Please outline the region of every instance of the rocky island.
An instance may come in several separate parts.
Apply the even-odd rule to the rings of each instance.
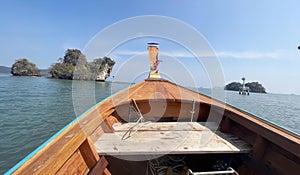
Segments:
[[[244,85],[247,87],[249,87],[250,92],[261,93],[266,93],[266,89],[258,82],[249,82]],[[224,89],[226,90],[239,91],[242,86],[242,84],[238,82],[232,82],[228,84],[227,84]]]
[[[30,62],[25,58],[21,59],[19,59],[12,65],[11,70],[11,74],[14,76],[25,76],[40,77],[41,75],[39,70],[36,66],[36,65]]]
[[[104,81],[109,77],[113,67],[115,63],[116,62],[107,57],[94,59],[92,62],[88,62],[85,55],[81,53],[81,51],[77,49],[68,49],[66,52],[64,57],[59,59],[59,62],[54,64],[50,67],[49,71],[53,79],[54,78],[62,79],[77,80],[89,80]]]

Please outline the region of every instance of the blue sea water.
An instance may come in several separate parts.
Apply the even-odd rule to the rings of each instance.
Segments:
[[[75,116],[87,109],[94,103],[100,101],[115,92],[129,86],[129,84],[123,83],[96,82],[90,81],[78,81],[60,80],[45,78],[13,77],[7,74],[0,74],[0,174],[2,174],[22,159],[50,137],[75,118]],[[296,133],[300,133],[300,128],[298,127],[300,123],[300,96],[296,95],[272,94],[259,94],[253,93],[249,96],[242,96],[237,94],[237,92],[226,91],[226,101],[233,105],[263,117]],[[77,103],[73,101],[72,96],[85,101],[87,96],[92,97],[88,94],[94,94],[92,102],[82,103],[81,107],[78,111]],[[73,93],[78,87],[85,90]]]

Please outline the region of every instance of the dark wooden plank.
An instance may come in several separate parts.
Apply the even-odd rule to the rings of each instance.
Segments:
[[[296,173],[300,171],[300,165],[293,161],[289,159],[284,155],[280,154],[280,153],[275,151],[269,147],[268,150],[267,148],[262,159],[265,163],[267,167],[271,167],[276,172],[278,172],[278,174],[298,174]]]
[[[93,169],[90,171],[89,175],[103,175],[104,172],[108,164],[108,162],[104,156],[102,156]],[[107,170],[106,171],[107,173]]]
[[[88,139],[87,138],[79,148],[79,150],[85,162],[89,169],[92,169],[96,164],[99,159],[99,156],[96,151],[93,144],[89,138]]]
[[[272,126],[272,125],[257,118],[235,110],[236,114],[232,111],[226,111],[225,114],[228,117],[239,125],[243,126],[243,127],[248,129],[251,133],[255,133],[262,136],[263,137],[273,143],[290,152],[291,152],[299,157],[300,157],[300,139],[292,134],[277,127]],[[243,137],[240,138],[244,139]]]

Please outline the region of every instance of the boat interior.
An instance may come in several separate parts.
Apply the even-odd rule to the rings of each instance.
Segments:
[[[138,103],[132,98],[129,103],[125,103],[115,107],[116,110],[107,118],[110,130],[93,142],[99,156],[105,156],[108,161],[108,170],[113,174],[167,174],[167,172],[175,174],[187,174],[190,172],[216,172],[225,171],[232,174],[238,173],[234,169],[240,167],[239,163],[243,156],[251,151],[251,146],[234,135],[220,132],[217,122],[207,122],[209,106],[198,103],[195,101],[188,101],[181,103],[156,99],[152,101],[142,101]],[[206,110],[200,110],[200,105]]]
[[[219,114],[222,110],[215,106],[213,112],[210,111],[211,106],[206,103],[191,101],[178,102],[170,101],[141,101],[137,103],[134,99],[131,99],[131,103],[123,104],[115,108],[116,110],[107,118],[108,122],[111,127],[111,132],[104,133],[101,137],[94,142],[97,153],[108,160],[108,170],[113,174],[203,174],[281,174],[278,170],[272,169],[273,162],[279,163],[283,163],[283,160],[274,161],[273,157],[279,157],[291,162],[285,151],[274,145],[253,130],[251,131],[247,126],[239,124],[229,117],[234,114],[229,111],[224,111],[225,115],[221,115],[221,120],[218,120]],[[293,167],[295,171],[299,165],[294,167],[291,163],[288,167]],[[267,160],[257,161],[252,160],[265,158]],[[281,155],[274,151],[280,150]],[[291,169],[286,171],[294,172]],[[271,151],[267,147],[271,146]],[[163,114],[159,113],[164,110]]]
[[[124,90],[98,104],[72,122],[49,140],[47,145],[38,148],[34,155],[27,157],[27,161],[15,169],[14,174],[111,174],[115,175],[124,174],[175,174],[192,174],[197,175],[206,174],[291,174],[300,169],[299,136],[283,129],[258,117],[206,96],[164,80],[154,80],[148,79]]]
[[[96,150],[100,157],[105,157],[108,162],[107,169],[113,174],[224,174],[280,174],[287,171],[290,172],[299,168],[299,164],[294,162],[299,162],[299,157],[295,157],[286,151],[286,146],[281,147],[272,143],[275,140],[269,140],[263,135],[267,133],[268,127],[279,130],[275,134],[279,134],[284,131],[279,128],[268,125],[262,120],[230,106],[217,101],[212,102],[210,98],[205,96],[192,96],[196,94],[190,93],[191,97],[167,99],[163,98],[161,99],[156,97],[149,100],[135,100],[135,98],[128,99],[125,103],[119,103],[105,120],[107,124],[106,132],[93,141]],[[144,86],[151,84],[155,86],[156,81],[146,80]],[[185,89],[179,88],[180,94],[184,94]],[[277,164],[284,164],[284,166],[272,167]],[[156,93],[160,92],[159,88],[154,88]],[[166,85],[174,85],[166,81]],[[139,95],[134,93],[133,98]],[[171,96],[176,97],[172,93]]]

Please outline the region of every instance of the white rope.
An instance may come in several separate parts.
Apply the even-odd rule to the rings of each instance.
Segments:
[[[123,134],[122,139],[123,140],[127,139],[132,136],[141,128],[145,125],[149,123],[150,123],[150,121],[144,122],[143,123],[143,118],[139,118],[137,122]]]
[[[150,123],[150,121],[144,122],[146,121],[142,114],[141,113],[137,105],[135,100],[133,99],[132,98],[132,102],[134,106],[133,107],[134,111],[140,116],[134,125],[131,127],[123,134],[122,139],[123,140],[127,139],[136,133],[140,128],[149,123]]]
[[[193,122],[193,119],[195,111],[195,100],[193,99],[192,111],[190,111],[191,115],[191,122]]]

